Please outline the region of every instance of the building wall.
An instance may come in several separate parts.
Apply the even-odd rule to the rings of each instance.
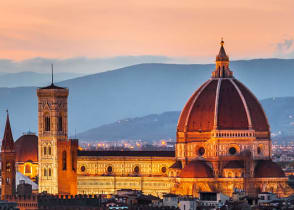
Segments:
[[[26,176],[35,181],[37,176],[38,176],[38,162],[17,162],[16,165],[16,170]],[[26,170],[26,168],[28,169],[30,170]]]
[[[174,178],[168,177],[169,171],[169,167],[175,162],[175,158],[159,157],[93,157],[79,156],[77,164],[78,172],[77,170],[78,176],[77,178],[78,182],[78,187],[77,194],[112,194],[121,189],[128,189],[141,190],[145,193],[157,196],[162,196],[163,193],[169,193],[173,187],[173,182]],[[110,173],[109,166],[112,169]],[[138,167],[139,170],[134,169]]]
[[[252,178],[248,179],[242,178],[177,178],[176,181],[175,188],[173,189],[173,193],[184,195],[190,195],[195,197],[199,197],[199,192],[220,192],[226,195],[231,197],[235,189],[246,190],[249,196],[257,196],[258,193],[263,192],[271,192],[276,194],[280,197],[284,197],[289,195],[293,193],[293,189],[288,186],[287,182],[287,178]]]
[[[15,161],[16,155],[14,151],[8,152],[10,151],[2,151],[1,154],[1,167],[2,165],[1,172],[1,180],[2,178],[1,185],[1,196],[3,201],[3,197],[7,195],[14,195],[15,193],[15,182],[16,184],[15,175],[16,174]]]
[[[256,139],[255,132],[253,131],[237,131],[229,130],[227,131],[222,131],[225,136],[221,137],[215,137],[213,131],[205,134],[196,132],[190,132],[186,134],[182,132],[178,132],[178,140],[176,146],[176,154],[177,158],[183,160],[187,158],[189,160],[196,158],[202,157],[206,159],[217,158],[219,157],[230,156],[229,149],[232,147],[236,148],[237,153],[235,154],[239,154],[243,151],[248,150],[252,152],[253,159],[267,159],[271,157],[271,141],[268,139]],[[204,147],[205,151],[204,155],[199,154],[199,149]],[[207,138],[202,138],[204,134]],[[237,136],[239,135],[245,135],[243,136]]]
[[[163,193],[170,193],[174,185],[174,178],[164,177],[148,177],[140,176],[142,177],[118,176],[78,176],[78,194],[116,194],[117,190],[126,189],[139,190],[146,194],[150,194],[156,196],[162,197]]]

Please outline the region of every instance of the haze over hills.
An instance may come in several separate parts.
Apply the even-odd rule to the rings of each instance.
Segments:
[[[195,90],[205,81],[210,78],[211,73],[214,68],[214,64],[203,65],[195,64],[190,65],[168,64],[141,64],[115,70],[71,79],[56,84],[60,86],[68,87],[70,91],[69,102],[69,135],[74,135],[75,131],[79,133],[98,126],[111,123],[121,119],[139,117],[145,116],[150,114],[159,113],[176,110],[181,110],[188,99]],[[258,60],[240,61],[235,61],[231,62],[231,68],[234,72],[235,77],[241,81],[260,99],[272,97],[277,97],[294,96],[293,90],[294,84],[292,81],[294,77],[294,60],[272,59],[256,59]],[[0,95],[1,99],[0,110],[9,108],[12,126],[15,138],[19,137],[21,133],[30,130],[36,133],[37,129],[37,99],[35,87],[26,87],[24,88],[0,88]],[[4,125],[5,114],[4,110],[0,116],[2,120],[0,125]],[[1,126],[2,132],[4,126]]]
[[[177,122],[181,111],[173,111],[171,112],[165,112],[161,114],[154,114],[136,118],[130,118],[117,121],[113,123],[100,126],[96,128],[90,129],[77,135],[77,138],[84,140],[101,140],[116,141],[121,139],[130,140],[142,140],[151,141],[165,139],[176,139]],[[261,100],[261,103],[266,113],[271,126],[271,130],[274,137],[279,135],[290,136],[294,136],[294,97],[286,97],[282,98],[274,98]]]
[[[42,86],[47,85],[51,78],[51,74],[45,73],[28,72],[10,73],[1,72],[0,77],[0,87],[16,87],[35,86],[39,87]],[[82,74],[74,73],[69,73],[65,72],[63,73],[55,73],[54,76],[54,80],[55,82],[59,82],[64,80],[71,79],[77,77],[82,76]]]

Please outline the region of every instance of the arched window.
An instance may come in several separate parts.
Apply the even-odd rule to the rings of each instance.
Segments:
[[[50,131],[50,118],[51,117],[47,116],[45,118],[45,131]]]
[[[30,175],[31,171],[31,166],[28,164],[26,164],[25,167],[25,173],[28,174],[29,173]]]
[[[71,156],[72,164],[72,170],[75,171],[75,153],[76,152],[72,151],[72,158]]]
[[[66,170],[67,166],[66,161],[66,151],[63,151],[62,156],[62,166],[63,170]]]
[[[43,154],[46,155],[47,155],[47,149],[46,145],[43,149]]]
[[[58,127],[58,131],[62,131],[63,129],[62,123],[63,124],[62,116],[61,116],[59,117],[58,118],[58,125],[57,123]]]
[[[48,173],[49,176],[51,177],[52,172],[51,169],[52,168],[49,168]]]
[[[11,171],[11,164],[12,163],[8,162],[6,164],[6,171],[9,172]]]
[[[134,171],[135,174],[139,174],[140,170],[139,166],[135,166]]]
[[[107,169],[107,173],[110,174],[111,174],[113,170],[112,167],[113,166],[108,166]]]
[[[48,155],[51,155],[51,147],[49,145],[48,150]]]
[[[44,176],[47,176],[47,170],[48,169],[44,168]]]

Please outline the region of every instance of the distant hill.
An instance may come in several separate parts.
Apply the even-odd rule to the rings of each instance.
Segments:
[[[45,85],[51,80],[51,74],[40,73],[32,72],[22,72],[18,73],[1,73],[0,76],[0,87],[14,87],[37,86],[37,87]],[[82,74],[72,73],[68,73],[64,72],[66,73],[55,73],[54,76],[54,81],[57,82],[82,76]]]
[[[58,85],[68,87],[70,91],[69,102],[69,135],[73,135],[75,132],[80,133],[89,129],[116,121],[120,119],[140,117],[152,114],[176,110],[181,110],[188,99],[195,90],[205,81],[210,78],[211,73],[215,66],[214,64],[201,65],[195,64],[189,65],[167,64],[140,64],[106,72],[81,77],[64,81],[56,84]],[[293,81],[294,75],[294,60],[272,59],[257,59],[259,60],[239,61],[235,61],[231,62],[231,68],[236,78],[243,82],[259,99],[274,97],[294,96],[294,85]],[[37,129],[37,99],[35,87],[26,87],[24,88],[0,88],[0,119],[1,117],[0,126],[3,132],[5,114],[2,110],[9,108],[12,126],[15,138],[20,136],[22,132],[30,130],[36,133]]]
[[[111,141],[124,139],[127,140],[136,140],[140,139],[150,141],[164,139],[176,139],[176,132],[177,122],[181,111],[174,111],[172,112],[165,112],[161,114],[156,114],[148,115],[143,117],[120,120],[113,123],[100,126],[96,128],[90,129],[77,135],[78,138],[82,140],[109,140]],[[271,126],[271,130],[275,138],[275,139],[282,140],[281,136],[294,136],[294,97],[286,97],[284,98],[274,98],[262,100],[261,102],[264,108]]]
[[[176,111],[171,112],[167,112],[160,114],[156,114],[148,115],[143,117],[135,118],[131,118],[117,121],[113,123],[100,126],[96,128],[90,129],[82,133],[76,135],[78,139],[85,140],[93,140],[91,141],[100,140],[104,140],[113,141],[125,139],[126,140],[145,140],[150,141],[164,139],[175,139],[176,135],[176,128],[177,122],[180,112]]]

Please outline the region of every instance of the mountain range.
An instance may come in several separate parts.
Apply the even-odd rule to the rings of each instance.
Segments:
[[[202,65],[198,64],[185,65],[175,64],[139,64],[115,70],[75,78],[56,83],[57,85],[69,88],[70,92],[68,107],[69,113],[69,135],[72,136],[76,133],[80,133],[89,129],[114,122],[121,119],[140,117],[156,113],[161,113],[176,110],[181,110],[188,99],[195,90],[205,81],[210,78],[211,73],[214,68],[213,64]],[[235,61],[231,62],[231,69],[234,73],[235,77],[241,81],[260,99],[276,97],[294,96],[293,92],[294,86],[293,80],[294,76],[294,59],[257,59],[256,60],[240,61]],[[9,108],[10,116],[15,139],[23,133],[29,130],[35,132],[37,131],[37,104],[36,87],[24,87],[8,88],[0,88],[0,96],[1,100],[0,107],[1,128],[3,133],[5,114],[4,110]]]
[[[9,73],[5,72],[1,72],[0,77],[0,87],[15,87],[36,86],[38,87],[43,86],[47,84],[51,81],[51,74],[46,73],[28,72]],[[82,74],[76,73],[71,73],[65,72],[63,73],[55,73],[54,76],[54,82],[58,82],[82,76]]]
[[[100,140],[116,141],[121,139],[128,140],[134,140],[157,141],[163,139],[176,139],[177,122],[180,115],[180,111],[175,111],[171,112],[165,112],[161,114],[154,114],[136,118],[130,118],[116,121],[116,122],[90,129],[77,135],[78,139],[90,141],[102,141]],[[262,107],[263,106],[269,121],[274,139],[283,136],[294,136],[294,97],[285,97],[281,98],[273,98],[261,100]]]

